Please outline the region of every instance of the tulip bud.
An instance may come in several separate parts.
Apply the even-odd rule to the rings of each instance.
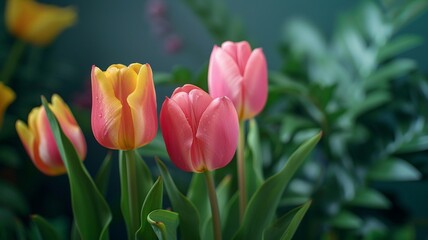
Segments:
[[[7,86],[2,83],[4,82],[0,82],[0,127],[2,126],[4,113],[9,105],[13,102],[16,96],[13,90]]]
[[[239,126],[237,114],[232,102],[226,97],[217,98],[213,98],[204,91],[197,87],[192,85],[185,85],[175,90],[170,98],[166,98],[162,106],[160,117],[160,121],[162,133],[168,153],[172,161],[176,166],[185,171],[200,172],[209,171],[224,167],[232,160],[237,146],[238,140]]]
[[[62,8],[46,4],[38,3],[33,0],[7,0],[5,13],[6,19],[6,25],[11,33],[17,37],[27,42],[40,46],[49,44],[66,28],[72,26],[76,20],[76,13],[74,9],[70,7]]]
[[[35,107],[30,113],[28,117],[28,126],[19,119],[16,123],[16,129],[21,140],[26,150],[34,164],[40,171],[47,175],[59,175],[65,173],[66,169],[61,157],[44,108],[42,107]],[[86,155],[86,143],[82,132],[69,108],[58,95],[53,95],[52,100],[52,104],[49,105],[65,134],[69,139],[74,147],[80,159],[83,160]]]
[[[265,105],[267,98],[267,64],[264,54],[260,48],[251,51],[250,45],[246,41],[235,43],[229,41],[224,43],[220,47],[214,46],[211,54],[208,72],[208,83],[210,95],[215,98],[217,97],[226,96],[231,99],[237,111],[240,120],[246,120],[254,117],[262,111]]]
[[[149,64],[144,64],[134,63],[127,67],[120,64],[111,65],[105,72],[94,66],[92,69],[92,105],[91,122],[93,134],[98,142],[103,146],[110,149],[126,150],[130,150],[138,148],[151,142],[156,135],[158,126],[156,103],[156,96],[151,68]]]

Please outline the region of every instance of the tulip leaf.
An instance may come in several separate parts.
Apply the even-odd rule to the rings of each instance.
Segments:
[[[108,182],[111,170],[112,160],[112,154],[110,150],[107,155],[105,157],[103,161],[101,166],[98,171],[95,180],[95,182],[98,188],[103,195],[105,195],[107,190]]]
[[[196,240],[200,239],[200,235],[199,214],[193,203],[178,190],[171,176],[168,171],[167,167],[160,161],[162,160],[157,159],[157,164],[161,174],[165,182],[166,190],[173,207],[173,210],[179,214],[180,224],[180,231],[181,239],[192,240]]]
[[[208,198],[208,194],[205,179],[203,175],[204,174],[194,173],[191,181],[187,195],[188,199],[194,204],[199,213],[200,221],[200,226],[202,239],[206,239],[209,238],[209,233],[207,233],[206,228],[211,214],[210,203]]]
[[[224,239],[232,239],[232,238],[238,229],[239,225],[235,223],[237,223],[240,221],[239,216],[239,192],[235,192],[232,196],[228,201],[226,205],[224,211],[228,214],[222,218],[222,234],[224,237]]]
[[[126,151],[120,151],[119,156],[119,167],[121,187],[121,208],[128,232],[128,237],[134,236],[137,231],[140,227],[140,212],[147,194],[152,187],[153,183],[152,176],[145,162],[135,150]],[[130,200],[135,197],[134,201]]]
[[[76,151],[70,141],[63,132],[57,120],[44,97],[42,97],[42,102],[45,110],[62,159],[67,170],[70,186],[72,207],[77,227],[81,235],[82,239],[108,239],[108,227],[112,219],[112,215],[109,207],[106,201],[96,186],[90,175],[79,158]]]
[[[248,148],[251,153],[251,158],[249,157],[245,158],[246,164],[246,173],[247,199],[250,199],[253,194],[263,182],[262,165],[262,157],[260,141],[259,136],[259,131],[256,120],[254,118],[249,121],[249,130],[247,139],[248,143]]]
[[[262,235],[265,228],[272,220],[281,197],[289,181],[321,138],[322,133],[319,133],[302,144],[290,157],[283,168],[276,174],[267,179],[254,194],[250,200],[244,214],[243,221],[237,233],[234,237],[235,240],[242,239],[262,239]],[[269,205],[268,209],[265,205]]]
[[[162,208],[163,188],[163,184],[162,179],[163,178],[159,177],[150,190],[146,197],[141,210],[141,224],[139,229],[136,234],[136,239],[152,240],[156,240],[157,238],[155,234],[150,226],[149,222],[147,220],[149,213],[155,210]]]
[[[57,231],[56,230],[47,220],[42,217],[38,215],[32,215],[31,218],[36,227],[41,238],[41,239],[46,240],[60,240],[61,238]]]
[[[293,209],[277,220],[268,228],[264,231],[263,236],[264,240],[291,240],[300,223],[309,208],[311,204],[311,201],[307,201],[306,203],[301,206],[297,207]]]
[[[147,220],[151,225],[159,240],[175,240],[177,239],[176,235],[176,230],[179,223],[179,214],[171,211],[160,209],[152,211],[148,214],[147,219]]]

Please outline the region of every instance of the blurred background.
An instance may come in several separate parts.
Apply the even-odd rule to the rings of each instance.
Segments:
[[[314,202],[295,239],[428,239],[428,180],[428,129],[426,125],[428,90],[427,74],[428,68],[427,0],[344,1],[334,0],[316,1],[302,0],[270,1],[242,0],[227,1],[201,0],[158,0],[124,1],[44,0],[39,2],[61,6],[73,6],[77,12],[77,22],[58,35],[52,43],[42,47],[27,43],[8,84],[16,94],[16,99],[7,109],[0,135],[0,238],[7,239],[18,238],[15,230],[28,228],[30,214],[37,213],[51,220],[65,232],[69,231],[71,210],[66,176],[48,177],[40,173],[32,164],[17,136],[14,125],[17,119],[25,120],[32,108],[40,105],[40,95],[50,96],[54,93],[60,94],[72,109],[86,136],[89,151],[85,163],[91,173],[95,173],[107,151],[96,143],[90,130],[90,72],[93,64],[103,69],[114,63],[129,64],[135,62],[150,63],[154,73],[159,107],[175,87],[190,82],[206,88],[206,74],[209,57],[213,46],[227,40],[237,41],[248,40],[253,48],[262,47],[268,61],[270,90],[269,101],[262,115],[258,119],[265,177],[277,171],[295,147],[313,133],[321,129],[324,133],[322,143],[287,190],[282,201],[282,208],[287,209],[312,198]],[[119,209],[119,182],[117,164],[113,164],[108,196],[115,216],[111,228],[112,235],[120,236],[124,232]],[[17,38],[6,27],[5,17],[0,17],[0,63],[5,67]],[[148,157],[166,154],[159,139],[141,153]],[[173,171],[182,189],[186,189],[189,175]],[[6,2],[1,2],[0,12],[5,13]]]

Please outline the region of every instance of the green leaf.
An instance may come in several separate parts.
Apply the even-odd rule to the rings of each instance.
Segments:
[[[285,188],[292,177],[321,138],[322,133],[320,133],[308,140],[303,144],[292,154],[283,168],[276,174],[265,181],[255,193],[249,202],[243,217],[243,221],[239,230],[233,239],[261,239],[263,231],[273,218],[280,199]]]
[[[201,239],[206,239],[210,237],[210,233],[206,231],[209,225],[209,221],[211,214],[210,203],[208,197],[207,186],[203,174],[194,173],[187,193],[188,198],[194,205],[198,210],[199,214],[201,234]]]
[[[110,177],[112,158],[112,153],[110,150],[107,155],[105,157],[103,161],[101,166],[98,171],[95,180],[95,182],[98,188],[103,195],[105,195],[107,190],[109,177]]]
[[[73,213],[79,231],[83,239],[108,239],[108,226],[112,220],[112,215],[108,205],[89,174],[77,155],[76,151],[68,138],[64,134],[58,122],[48,105],[46,99],[42,96],[42,102],[45,110],[60,153],[68,174],[71,193]]]
[[[150,157],[157,156],[161,158],[169,158],[162,136],[160,133],[157,133],[156,137],[148,144],[144,146],[144,147],[137,150],[141,155],[142,156],[146,156]]]
[[[331,219],[330,224],[335,227],[337,228],[348,229],[356,229],[361,227],[363,223],[361,219],[354,214],[350,212],[343,210]]]
[[[377,58],[379,62],[381,62],[385,60],[393,57],[404,52],[414,48],[422,43],[422,38],[418,36],[410,35],[404,35],[396,38],[380,48],[378,52]]]
[[[230,198],[230,194],[232,181],[232,177],[230,175],[226,175],[218,185],[216,189],[216,191],[218,202],[219,212],[222,226],[222,230],[226,223],[226,219],[228,214],[227,207]]]
[[[428,149],[428,136],[426,135],[422,135],[424,136],[418,136],[413,138],[409,141],[404,143],[397,149],[396,153],[410,153],[424,151]]]
[[[121,187],[121,208],[128,231],[128,236],[134,236],[140,225],[140,219],[139,214],[147,194],[150,190],[152,188],[153,182],[151,173],[144,160],[140,156],[136,150],[131,150],[127,152],[123,151],[119,151],[119,167]],[[134,195],[135,194],[133,201],[130,200],[130,195]]]
[[[307,87],[303,84],[295,80],[291,79],[279,72],[269,72],[269,84],[270,82],[269,92],[278,92],[282,93],[293,94],[297,96],[302,95],[306,95],[308,91]]]
[[[263,236],[263,240],[290,240],[293,236],[304,216],[311,205],[311,201],[307,201],[306,203],[301,206],[295,208],[290,211],[276,221],[268,228],[264,231]]]
[[[229,200],[226,205],[224,212],[228,214],[223,218],[226,220],[220,219],[225,222],[223,223],[222,224],[222,234],[224,239],[232,239],[232,238],[238,229],[240,224],[236,224],[240,222],[239,215],[239,192],[236,192]]]
[[[60,240],[61,238],[60,236],[53,226],[46,220],[42,217],[38,215],[32,215],[31,218],[33,222],[37,228],[40,235],[41,239],[46,240]]]
[[[254,118],[249,121],[249,129],[247,137],[248,147],[251,153],[251,157],[246,157],[245,162],[246,166],[245,171],[246,169],[246,185],[247,199],[250,199],[253,194],[259,187],[262,183],[264,179],[263,180],[262,167],[262,155],[259,136],[259,131],[256,120]]]
[[[173,207],[173,210],[179,214],[180,222],[180,231],[181,239],[192,240],[196,240],[200,239],[200,235],[199,214],[193,203],[180,192],[177,188],[165,165],[158,159],[156,159],[158,167],[163,178],[165,182],[165,185],[168,195]]]
[[[153,80],[156,86],[157,85],[170,83],[172,82],[172,78],[171,74],[163,72],[155,72],[153,75]]]
[[[379,181],[404,181],[419,180],[421,177],[421,173],[413,166],[407,162],[401,159],[397,158],[392,158],[390,159],[386,159],[378,162],[369,170],[368,174],[368,178],[372,180]]]
[[[344,117],[348,117],[351,119],[353,119],[365,113],[366,112],[382,105],[391,100],[391,96],[388,92],[384,91],[377,91],[379,92],[374,92],[367,96],[365,99],[351,107],[348,111]]]
[[[394,24],[397,30],[398,29],[402,27],[416,17],[425,11],[428,7],[428,1],[424,0],[414,0],[410,1],[404,1],[404,4],[400,7],[397,15],[394,20]]]
[[[149,224],[147,220],[149,213],[155,210],[162,208],[163,190],[163,184],[162,179],[163,178],[159,177],[152,187],[147,196],[143,204],[141,211],[141,224],[139,229],[136,234],[136,239],[152,240],[156,240],[156,236]]]
[[[391,80],[395,78],[399,77],[405,74],[416,67],[417,65],[415,61],[410,59],[398,59],[387,64],[383,66],[368,77],[364,82],[364,86],[368,89],[377,88],[386,84]]]
[[[377,191],[373,189],[367,188],[362,188],[358,190],[357,189],[355,196],[349,203],[351,205],[360,207],[375,208],[380,208],[385,209],[389,208],[391,204],[390,202],[384,195]]]
[[[22,165],[22,161],[16,149],[9,146],[8,146],[2,145],[4,146],[0,146],[0,164],[1,164],[7,167],[13,168],[17,168]]]
[[[173,240],[177,239],[176,235],[176,230],[179,223],[179,214],[176,213],[171,211],[159,209],[160,210],[155,210],[150,213],[147,217],[147,220],[151,225],[159,240]]]

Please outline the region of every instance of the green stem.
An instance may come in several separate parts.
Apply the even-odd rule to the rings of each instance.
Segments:
[[[240,221],[242,222],[246,207],[246,191],[245,170],[244,154],[245,144],[245,121],[241,121],[239,125],[239,138],[237,152],[237,159],[238,181],[238,185],[240,196],[239,201],[240,217]]]
[[[216,240],[220,240],[222,239],[221,232],[221,227],[219,210],[216,192],[213,177],[210,171],[205,171],[204,174],[205,177],[208,190],[208,193],[211,205],[213,227],[214,235],[214,239]]]
[[[12,76],[15,71],[21,57],[24,51],[26,44],[25,42],[18,40],[17,39],[12,47],[12,48],[0,73],[0,79],[4,84],[8,84]]]
[[[133,150],[128,151],[124,151],[125,155],[125,159],[124,159],[126,167],[127,194],[128,200],[128,212],[130,220],[130,226],[128,226],[128,239],[135,239],[135,234],[139,227],[139,216],[140,210],[138,206],[137,186],[136,169],[136,163],[135,154]]]

